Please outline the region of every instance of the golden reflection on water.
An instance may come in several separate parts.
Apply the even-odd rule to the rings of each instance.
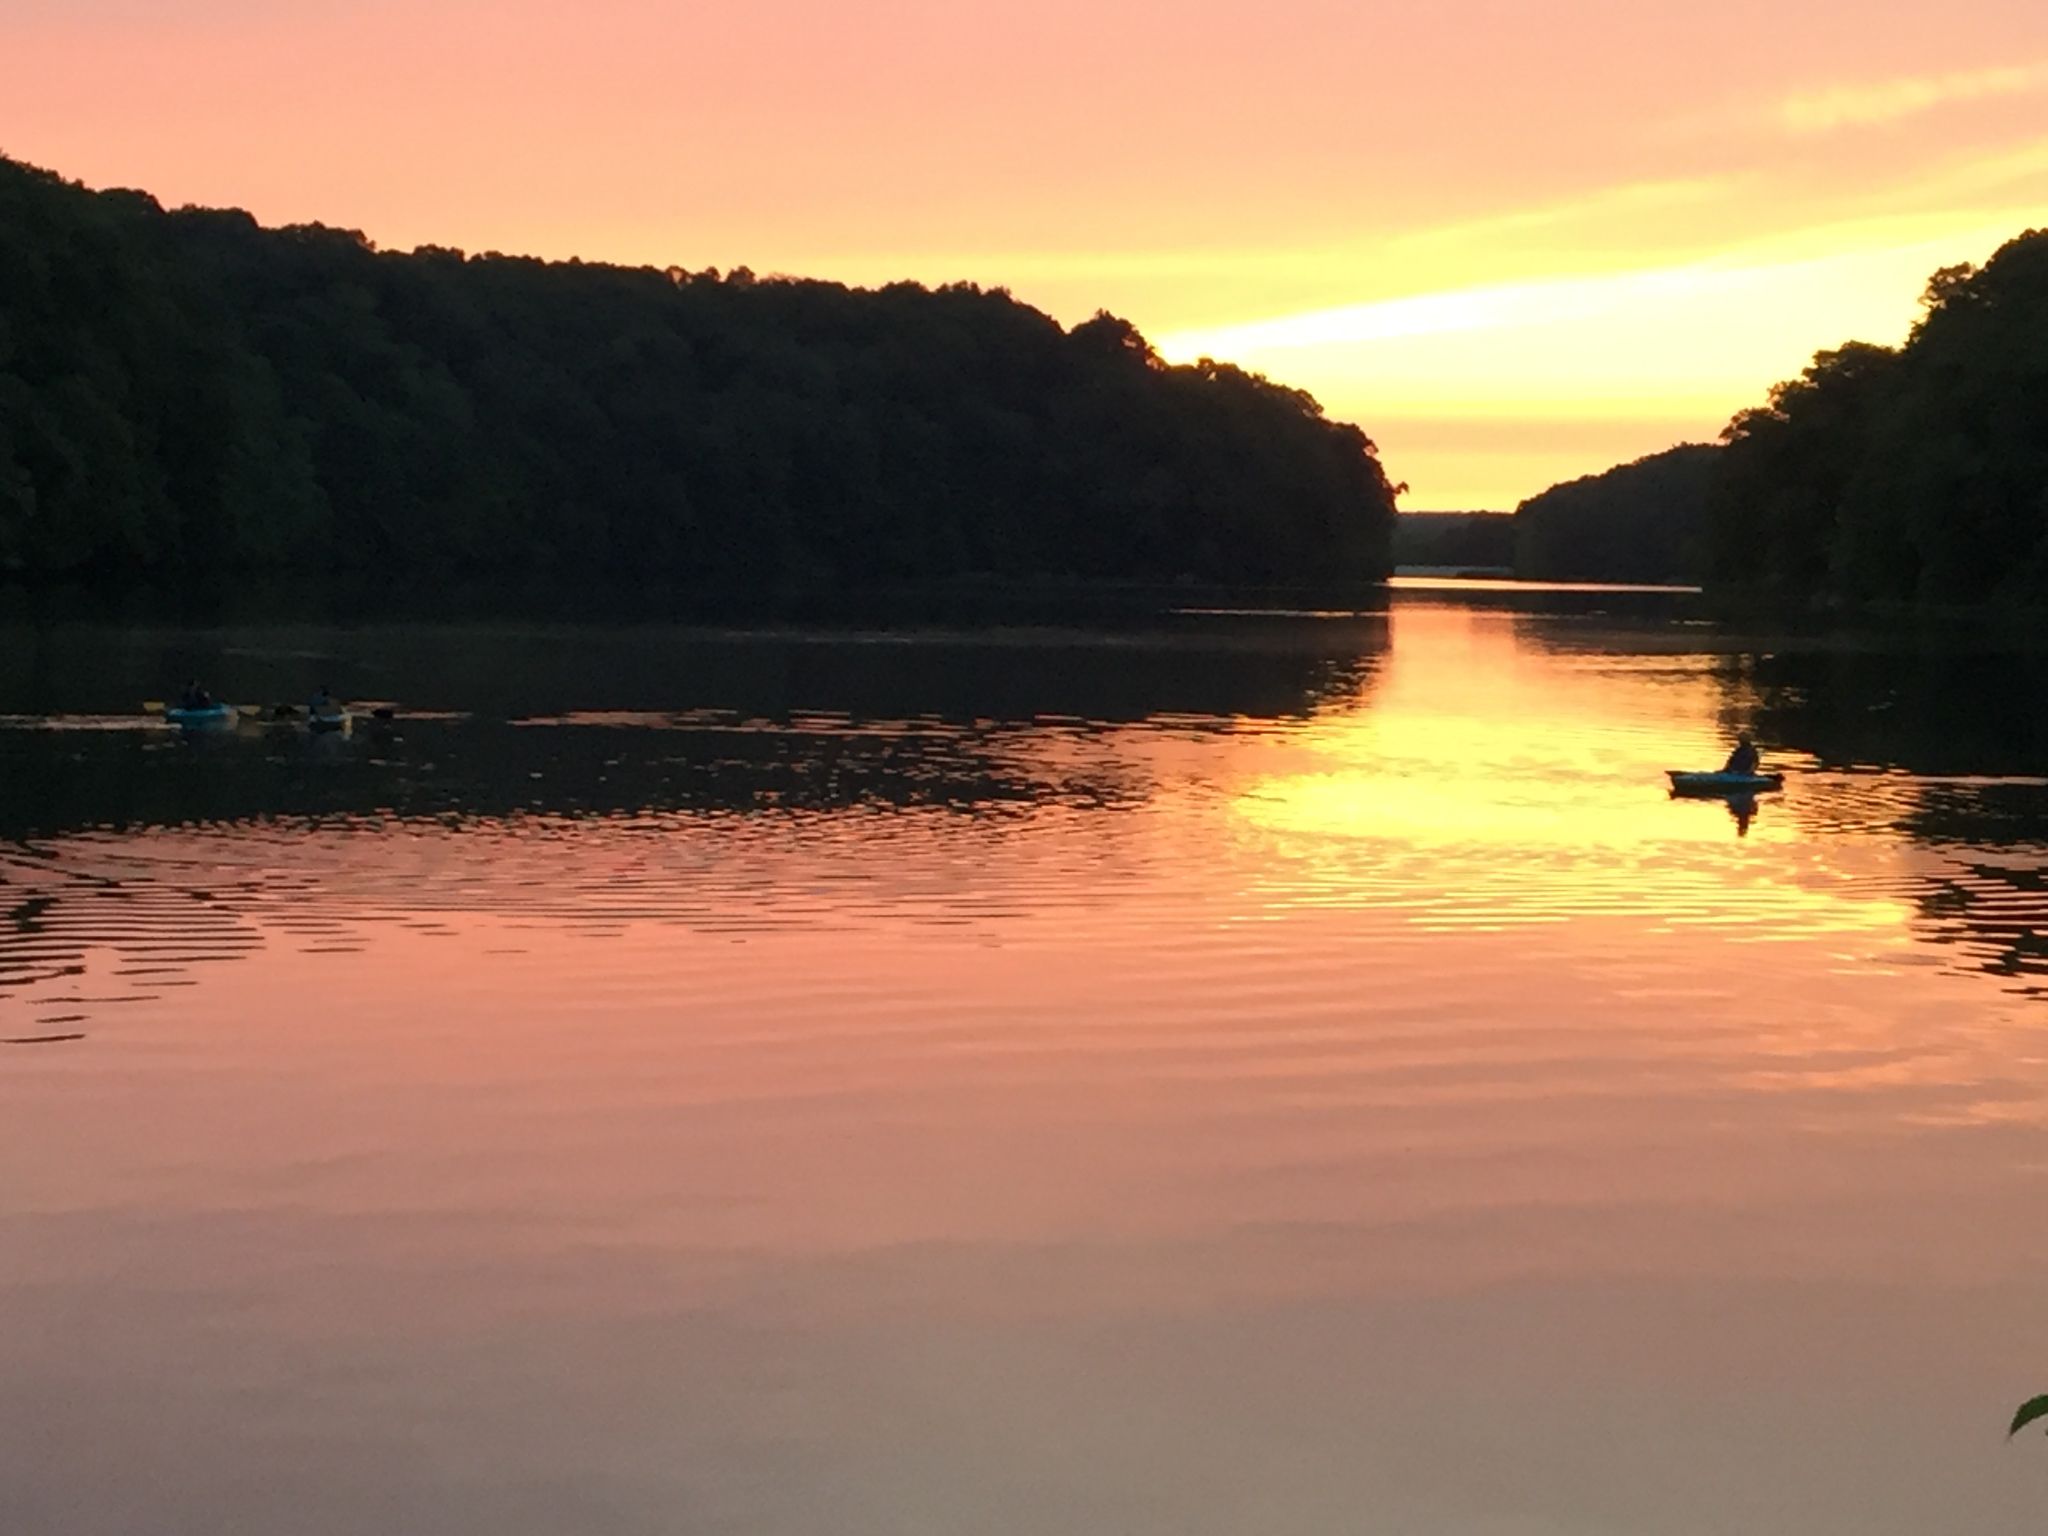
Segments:
[[[1884,886],[1911,855],[1891,841],[1818,860],[1804,855],[1805,836],[1775,796],[1755,808],[1753,824],[1739,825],[1721,802],[1673,803],[1662,787],[1666,769],[1718,765],[1728,741],[1716,722],[1727,692],[1707,657],[1558,656],[1517,616],[1466,609],[1417,607],[1399,612],[1393,654],[1366,710],[1328,715],[1295,736],[1297,764],[1245,786],[1235,806],[1246,824],[1272,835],[1267,882],[1276,900],[1322,905],[1411,906],[1424,927],[1486,927],[1563,922],[1599,914],[1632,914],[1650,929],[1723,925],[1770,936],[1837,934],[1906,941],[1917,909]],[[1772,766],[1795,772],[1811,763],[1780,750]],[[1738,834],[1764,847],[1729,849]]]
[[[0,1468],[0,1514],[22,1531],[597,1533],[1133,1533],[1905,1531],[2012,1528],[2039,1504],[2040,1467],[1996,1443],[2002,1411],[2036,1387],[2048,1072],[2041,1000],[1978,961],[2027,950],[2038,844],[1962,848],[1899,830],[1931,791],[1907,775],[1858,776],[1766,738],[1793,781],[1741,834],[1724,806],[1669,801],[1663,770],[1711,763],[1773,700],[1744,659],[1650,630],[1405,601],[1386,635],[1201,711],[1184,692],[1156,710],[960,712],[595,696],[502,728],[439,718],[315,761],[284,735],[112,757],[99,732],[61,771],[135,791],[183,775],[238,814],[122,830],[85,823],[21,837],[0,860],[0,1034],[78,1036],[0,1053],[0,1432],[39,1451]],[[2000,889],[1939,904],[1998,863]]]

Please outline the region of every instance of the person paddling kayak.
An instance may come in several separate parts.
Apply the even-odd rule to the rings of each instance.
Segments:
[[[1759,754],[1749,734],[1745,733],[1739,736],[1737,745],[1731,753],[1721,771],[1726,774],[1752,776],[1758,773],[1760,761]]]

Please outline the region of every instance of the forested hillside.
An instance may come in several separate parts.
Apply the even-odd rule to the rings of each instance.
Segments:
[[[1732,421],[1711,521],[1711,576],[1726,585],[1853,601],[2048,602],[2048,231],[2033,231],[2006,244],[1984,267],[1957,266],[1934,273],[1924,296],[1925,313],[1901,350],[1853,342],[1818,355],[1801,377],[1774,387],[1767,402]]]
[[[1166,367],[1129,324],[1105,313],[1070,330],[1001,291],[901,284],[870,292],[815,281],[420,251],[378,252],[358,234],[314,225],[265,231],[243,212],[164,209],[138,192],[95,193],[0,159],[0,574],[176,580],[238,570],[482,574],[536,571],[726,587],[865,583],[961,576],[1287,583],[1378,578],[1387,568],[1394,493],[1365,434],[1327,419],[1311,397],[1223,364]]]
[[[1525,579],[1663,582],[1695,580],[1702,566],[1703,521],[1708,493],[1721,451],[1712,445],[1687,444],[1551,488],[1519,505],[1514,516],[1514,562],[1516,574]]]
[[[1403,511],[1397,519],[1393,535],[1393,555],[1396,565],[1445,568],[1505,568],[1513,562],[1513,520],[1498,512]]]

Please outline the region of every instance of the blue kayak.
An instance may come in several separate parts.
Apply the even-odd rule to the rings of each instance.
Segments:
[[[237,711],[233,705],[223,702],[217,702],[200,708],[171,707],[164,710],[164,717],[168,722],[183,727],[199,727],[223,725],[233,723],[237,718]]]
[[[1779,791],[1783,785],[1783,774],[1746,774],[1669,770],[1673,794],[1699,796],[1736,796]]]

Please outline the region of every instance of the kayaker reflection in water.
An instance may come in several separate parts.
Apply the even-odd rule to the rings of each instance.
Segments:
[[[1745,733],[1739,736],[1737,745],[1728,758],[1722,772],[1741,775],[1756,775],[1759,765],[1759,754],[1749,734]]]
[[[204,710],[213,708],[213,698],[196,680],[189,680],[181,695],[179,708],[189,711]]]

